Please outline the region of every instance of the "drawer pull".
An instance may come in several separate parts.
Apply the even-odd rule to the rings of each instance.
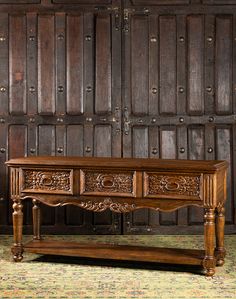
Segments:
[[[166,189],[169,191],[175,191],[179,189],[180,187],[180,185],[176,182],[168,182],[166,185]]]
[[[101,176],[100,179],[100,183],[102,187],[107,188],[113,188],[115,184],[114,179],[113,177],[109,176]]]

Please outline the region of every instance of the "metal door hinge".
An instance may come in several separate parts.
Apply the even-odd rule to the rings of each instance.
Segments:
[[[124,109],[124,134],[127,135],[128,135],[130,130],[130,126],[131,120],[130,122],[128,109],[126,106]]]
[[[115,107],[115,113],[112,119],[112,120],[115,124],[115,126],[116,134],[120,134],[121,128],[121,122],[120,124],[121,116],[121,112],[119,107]]]
[[[119,7],[115,7],[113,8],[114,14],[114,18],[115,30],[118,31],[120,30],[121,24],[120,11]]]
[[[129,32],[129,23],[130,11],[131,13],[130,9],[124,9],[123,22],[123,28],[124,32]]]

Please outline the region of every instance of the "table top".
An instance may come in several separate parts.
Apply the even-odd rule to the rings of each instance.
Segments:
[[[70,168],[89,167],[96,167],[104,169],[115,168],[129,169],[140,170],[170,170],[179,170],[188,172],[192,172],[196,171],[201,172],[214,172],[228,167],[228,161],[212,160],[177,160],[171,159],[137,158],[122,158],[100,157],[75,157],[67,156],[69,157],[47,156],[37,156],[35,157],[26,157],[11,159],[5,163],[9,166],[22,166],[44,167],[59,166],[63,168],[70,167]]]

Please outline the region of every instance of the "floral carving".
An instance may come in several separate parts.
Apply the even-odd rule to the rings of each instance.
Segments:
[[[176,194],[188,196],[200,196],[200,187],[201,177],[199,176],[180,176],[172,175],[174,176],[168,175],[170,176],[155,174],[148,174],[148,194],[152,195],[161,194],[161,195]]]
[[[131,204],[125,203],[113,202],[110,198],[106,198],[102,201],[97,202],[95,201],[87,201],[79,203],[78,205],[82,208],[92,211],[97,212],[101,212],[107,209],[109,209],[114,212],[118,212],[121,213],[133,211],[136,207],[136,205],[135,204]]]
[[[117,193],[133,193],[133,173],[113,173],[85,171],[86,172],[82,172],[83,176],[84,188],[84,192],[93,192],[91,193],[99,192],[108,193],[106,192]]]
[[[24,173],[24,185],[23,189],[41,190],[48,191],[67,191],[67,192],[71,191],[71,184],[70,180],[71,172],[69,171],[43,171],[25,170]]]

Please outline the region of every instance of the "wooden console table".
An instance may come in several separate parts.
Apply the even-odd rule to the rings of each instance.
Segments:
[[[59,157],[30,157],[9,160],[7,164],[10,168],[10,176],[11,196],[13,203],[14,244],[12,248],[13,257],[15,261],[21,261],[23,257],[23,251],[44,254],[66,255],[73,256],[127,260],[146,261],[182,264],[200,265],[205,269],[206,275],[210,276],[214,275],[216,265],[223,265],[225,256],[224,239],[224,205],[226,197],[226,171],[229,164],[225,161],[204,161],[144,159]],[[40,235],[40,202],[53,207],[71,204],[89,210],[99,212],[109,209],[115,212],[123,213],[133,211],[140,208],[150,208],[163,211],[171,211],[191,205],[198,206],[205,209],[204,220],[204,250],[176,249],[100,244],[81,244],[73,242],[60,242],[43,240]],[[26,197],[33,200],[33,225],[34,237],[32,241],[23,246],[22,239],[23,213],[23,201]]]

